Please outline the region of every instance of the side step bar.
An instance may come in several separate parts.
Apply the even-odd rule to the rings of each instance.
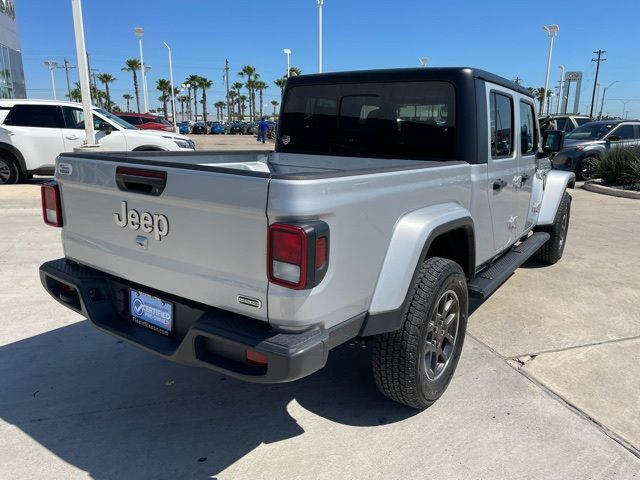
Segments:
[[[476,274],[475,278],[469,282],[468,287],[470,296],[484,300],[490,296],[502,283],[508,279],[510,275],[528,259],[545,243],[549,240],[550,236],[547,232],[536,232],[518,245],[512,248],[493,263]]]

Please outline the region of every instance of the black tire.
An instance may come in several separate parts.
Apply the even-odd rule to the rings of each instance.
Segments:
[[[569,224],[571,203],[571,197],[566,191],[562,198],[552,225],[545,227],[539,227],[535,230],[550,233],[550,238],[535,254],[535,259],[546,264],[556,264],[562,257],[566,242]]]
[[[20,178],[20,171],[18,166],[14,159],[7,155],[0,154],[0,185],[6,185],[15,184],[19,182]]]
[[[579,161],[575,171],[577,180],[586,181],[595,178],[597,171],[598,157],[589,156]]]
[[[425,409],[434,403],[445,391],[455,371],[463,346],[468,314],[468,295],[466,278],[462,269],[456,262],[435,256],[423,262],[409,292],[409,304],[404,314],[403,324],[399,330],[379,335],[375,340],[372,359],[373,373],[377,387],[387,397],[402,404],[418,409]],[[443,311],[448,319],[453,312],[457,314],[447,329],[442,314]],[[450,301],[455,302],[447,309],[443,309]],[[451,329],[457,321],[454,335]],[[447,335],[441,335],[446,330]]]

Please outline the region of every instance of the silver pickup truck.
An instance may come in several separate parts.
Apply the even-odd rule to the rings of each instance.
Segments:
[[[44,221],[61,229],[65,257],[41,265],[41,282],[55,299],[91,320],[97,328],[178,363],[209,368],[251,382],[283,382],[297,379],[323,368],[331,349],[350,340],[372,341],[373,375],[382,394],[414,408],[426,408],[442,395],[454,373],[463,346],[470,296],[485,299],[531,256],[549,264],[560,260],[566,241],[571,199],[565,189],[576,182],[573,173],[550,170],[549,154],[562,149],[562,132],[540,133],[531,92],[498,76],[472,68],[431,68],[334,73],[293,77],[286,84],[274,152],[177,152],[64,153],[56,161],[56,182],[42,187]]]

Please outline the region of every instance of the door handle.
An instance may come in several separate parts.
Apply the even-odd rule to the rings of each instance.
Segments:
[[[508,184],[507,183],[507,182],[501,179],[497,179],[497,180],[493,182],[493,190],[495,191],[499,191]]]
[[[70,135],[72,136],[66,136],[67,139],[72,140],[78,140],[79,138],[79,137],[75,135]]]

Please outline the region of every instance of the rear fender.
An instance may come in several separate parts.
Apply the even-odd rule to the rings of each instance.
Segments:
[[[396,224],[377,283],[369,310],[370,315],[396,310],[402,306],[419,263],[428,251],[431,243],[437,236],[457,228],[464,227],[473,232],[473,223],[469,211],[456,203],[446,203],[416,210],[403,216]]]
[[[575,173],[557,170],[550,170],[546,175],[543,197],[536,226],[543,226],[553,224],[556,214],[564,193],[569,185],[575,185]]]

